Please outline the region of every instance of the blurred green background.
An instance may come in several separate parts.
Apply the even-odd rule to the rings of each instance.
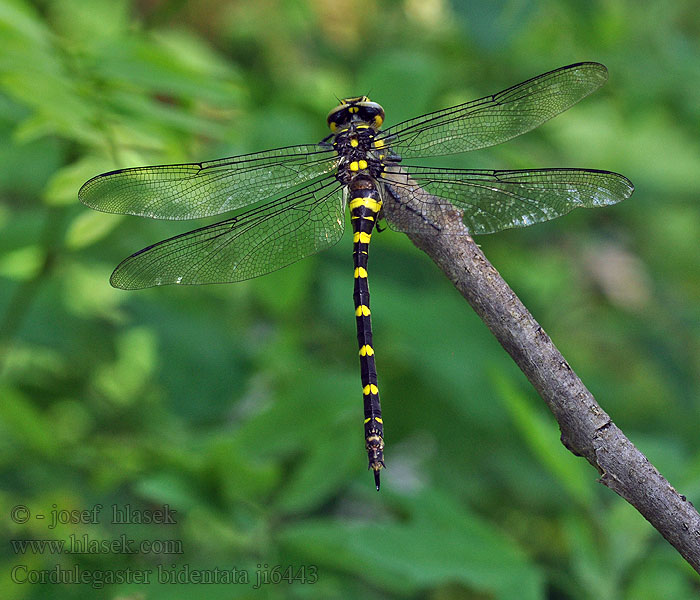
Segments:
[[[488,151],[432,160],[430,165],[484,168],[585,167],[621,171],[637,185],[634,197],[614,207],[573,213],[554,222],[476,240],[616,422],[680,492],[700,504],[699,362],[700,19],[695,2],[418,0],[343,3],[326,0],[223,2],[92,0],[36,1],[0,0],[0,518],[3,599],[86,598],[245,598],[618,599],[698,598],[697,575],[638,513],[597,481],[597,471],[562,448],[555,421],[517,368],[437,268],[402,235],[390,231],[375,236],[370,259],[373,320],[386,429],[387,468],[378,494],[366,469],[352,293],[351,237],[326,252],[260,279],[231,285],[117,291],[107,281],[120,259],[153,242],[198,226],[100,214],[77,203],[77,189],[94,174],[120,167],[211,159],[324,138],[326,114],[340,96],[369,94],[386,108],[387,124],[497,91],[558,66],[589,59],[607,64],[611,78],[605,88],[538,130]],[[77,569],[89,573],[151,570],[151,583],[106,586],[18,584],[10,576],[17,564],[35,570]],[[12,546],[7,540],[119,539],[120,535],[139,541],[180,540],[182,553],[112,551],[77,554]],[[248,584],[158,584],[159,565],[193,583],[193,570],[236,569],[248,572]],[[176,524],[112,524],[110,507],[150,510],[167,505],[176,511]],[[70,523],[49,529],[51,510],[84,510],[103,504],[98,523]],[[31,512],[25,524],[13,512],[21,504]],[[271,582],[253,590],[259,569]]]

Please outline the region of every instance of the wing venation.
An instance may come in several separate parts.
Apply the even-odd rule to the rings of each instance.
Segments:
[[[603,85],[607,79],[607,70],[601,63],[585,62],[563,67],[538,76],[493,95],[428,114],[402,122],[382,132],[377,137],[385,140],[392,150],[404,158],[412,158],[465,152],[499,144],[531,130],[564,111]]]
[[[115,287],[125,289],[136,289],[158,285],[228,283],[253,278],[274,271],[333,245],[342,237],[345,219],[341,188],[334,178],[330,177],[323,181],[311,183],[304,188],[275,201],[259,206],[226,220],[179,235],[148,247],[125,259],[115,270],[109,282]]]
[[[583,169],[472,170],[407,167],[407,171],[387,174],[383,181],[391,188],[390,201],[384,204],[385,215],[392,229],[409,232],[436,232],[477,235],[491,233],[510,228],[523,227],[550,220],[563,215],[576,208],[591,208],[614,204],[629,197],[634,189],[632,183],[622,175],[607,171]],[[460,222],[455,217],[455,211],[462,217]]]
[[[181,220],[200,218],[235,210],[262,201],[332,172],[337,165],[337,155],[332,149],[319,145],[303,145],[283,148],[206,162],[175,165],[165,165],[122,169],[96,176],[83,185],[78,193],[81,202],[99,211],[162,219]]]

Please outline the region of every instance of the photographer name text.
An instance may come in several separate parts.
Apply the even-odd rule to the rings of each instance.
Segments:
[[[151,524],[164,525],[173,525],[177,523],[176,515],[177,511],[166,504],[156,509],[144,509],[134,508],[129,504],[120,505],[114,504],[105,510],[104,505],[98,503],[87,509],[80,510],[74,509],[63,509],[54,504],[48,514],[38,513],[33,515],[34,520],[48,520],[48,529],[55,529],[57,525],[79,524],[90,525],[100,524],[106,522],[117,525]],[[25,505],[15,505],[11,511],[11,520],[19,524],[25,523],[33,517],[30,509]]]

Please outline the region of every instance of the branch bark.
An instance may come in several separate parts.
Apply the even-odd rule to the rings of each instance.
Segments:
[[[700,516],[690,501],[676,491],[670,484],[614,423],[572,369],[546,333],[495,269],[469,235],[441,235],[426,231],[422,233],[406,233],[412,242],[431,257],[465,298],[516,363],[546,403],[559,424],[562,444],[575,455],[583,457],[601,473],[599,481],[617,493],[639,511],[678,551],[695,570],[700,574]],[[385,203],[388,221],[401,210],[400,223],[407,223],[407,212],[422,220],[425,229],[426,207],[431,206],[429,218],[432,228],[453,231],[461,226],[461,212],[417,187],[407,187],[405,176],[401,185],[391,186],[388,190],[394,201]]]

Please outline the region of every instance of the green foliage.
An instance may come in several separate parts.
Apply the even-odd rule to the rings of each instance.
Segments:
[[[149,244],[188,229],[186,225],[95,213],[77,203],[78,186],[97,173],[121,167],[209,159],[321,139],[334,97],[368,93],[386,108],[387,124],[497,91],[552,68],[582,60],[600,60],[611,72],[603,90],[527,136],[486,151],[432,161],[437,166],[512,168],[585,167],[621,171],[638,187],[632,198],[614,207],[573,213],[554,222],[477,240],[607,411],[681,492],[700,505],[700,364],[700,280],[697,269],[700,94],[700,24],[695,3],[460,2],[412,1],[344,4],[311,0],[274,3],[156,3],[0,0],[0,492],[2,539],[68,540],[71,534],[97,539],[182,540],[182,554],[26,552],[3,543],[1,598],[250,598],[258,568],[315,566],[319,581],[263,585],[264,597],[501,598],[613,599],[696,598],[700,589],[696,575],[638,513],[596,482],[597,472],[562,448],[554,420],[496,342],[436,268],[398,233],[377,234],[370,259],[373,319],[386,428],[388,468],[378,495],[365,468],[353,313],[350,240],[347,235],[335,248],[262,278],[234,285],[152,289],[128,293],[109,288],[108,277],[120,259]],[[117,584],[108,586],[16,584],[8,576],[18,563],[33,569],[78,568],[84,571],[171,568],[248,570],[249,584]],[[99,523],[12,522],[11,507],[26,505],[33,515],[89,508],[104,505]],[[111,505],[146,510],[167,505],[177,511],[177,524],[112,524]]]

